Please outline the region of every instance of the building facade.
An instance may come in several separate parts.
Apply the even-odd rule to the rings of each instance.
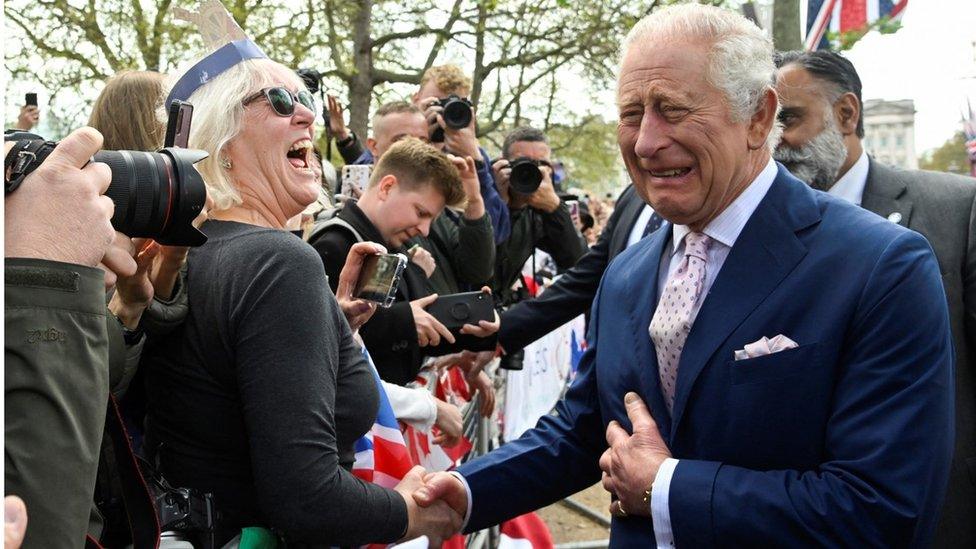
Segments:
[[[889,101],[870,98],[863,103],[865,134],[863,144],[869,155],[883,163],[908,169],[918,169],[918,164],[914,140],[914,103],[912,99]]]

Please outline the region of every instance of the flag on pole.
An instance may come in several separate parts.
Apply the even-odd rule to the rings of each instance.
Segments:
[[[808,52],[820,49],[828,49],[827,31],[844,33],[862,30],[882,18],[897,20],[902,14],[909,0],[807,0],[804,47]]]

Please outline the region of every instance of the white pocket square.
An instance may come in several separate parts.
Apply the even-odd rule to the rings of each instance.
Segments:
[[[758,341],[745,345],[744,349],[734,351],[734,360],[738,361],[762,356],[798,347],[796,342],[781,334],[771,338],[763,337]]]

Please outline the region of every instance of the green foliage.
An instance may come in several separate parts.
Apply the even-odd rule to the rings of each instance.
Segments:
[[[849,50],[859,40],[872,30],[876,30],[881,34],[892,34],[898,31],[901,27],[901,22],[897,20],[893,20],[889,17],[885,16],[866,26],[864,28],[846,32],[828,31],[827,37],[833,51],[842,51]]]
[[[970,166],[966,150],[964,133],[960,131],[942,145],[925,153],[919,160],[919,165],[921,169],[969,175],[970,171]]]

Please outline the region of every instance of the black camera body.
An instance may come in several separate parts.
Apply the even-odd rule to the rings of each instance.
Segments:
[[[106,163],[112,171],[111,182],[105,193],[115,205],[111,223],[116,230],[131,237],[151,238],[164,245],[199,246],[206,242],[207,237],[191,223],[200,214],[206,202],[206,187],[194,164],[209,156],[205,151],[168,146],[156,152],[134,151],[100,151],[93,156],[93,161]],[[28,175],[41,165],[58,144],[27,132],[7,131],[4,137],[4,141],[16,141],[5,162],[12,166],[10,179],[5,182],[5,193],[12,193]],[[181,117],[172,116],[180,110],[174,105],[167,134],[169,140],[178,135],[187,136],[189,129],[189,116],[184,108]]]
[[[437,104],[443,108],[441,115],[447,127],[455,130],[464,128],[469,126],[473,118],[473,105],[469,99],[452,94],[440,100]],[[438,127],[431,133],[431,141],[440,143],[444,141],[444,128]]]
[[[511,171],[509,176],[510,188],[515,192],[526,195],[532,195],[539,187],[543,179],[543,175],[540,167],[545,163],[526,157],[520,157],[510,161],[510,167]]]

